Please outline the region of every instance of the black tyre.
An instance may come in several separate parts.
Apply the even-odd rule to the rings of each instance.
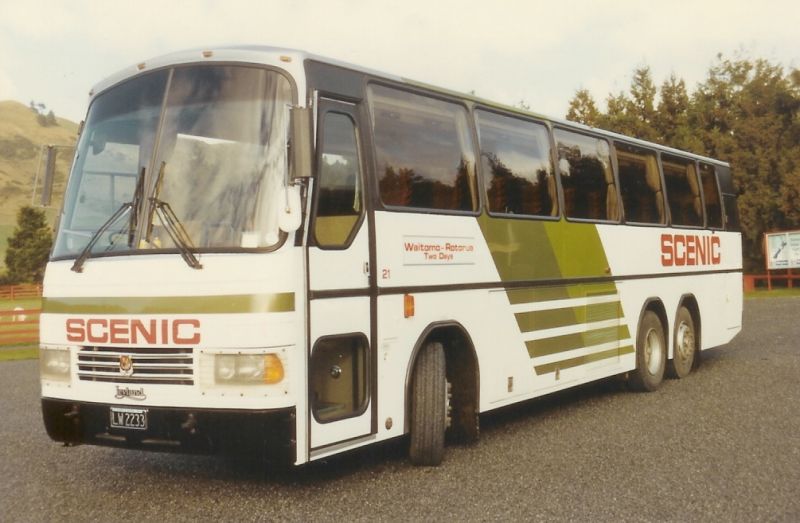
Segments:
[[[634,390],[651,392],[657,390],[663,380],[666,364],[667,345],[665,341],[664,330],[660,320],[656,313],[651,310],[646,310],[642,318],[638,329],[636,345],[636,358],[637,368],[630,376],[630,385]]]
[[[693,317],[685,307],[681,306],[678,311],[675,322],[673,359],[668,362],[668,376],[679,379],[688,375],[695,364],[698,343]]]
[[[443,459],[447,412],[447,388],[444,351],[440,342],[430,342],[421,351],[416,360],[412,381],[410,423],[411,432],[409,454],[411,462],[415,465],[430,466],[439,465]]]

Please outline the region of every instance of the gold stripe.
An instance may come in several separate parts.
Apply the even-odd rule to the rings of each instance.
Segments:
[[[590,363],[629,354],[634,352],[633,346],[627,346],[601,352],[543,365],[535,366],[535,373],[539,375],[555,372],[557,370],[563,370]]]
[[[44,313],[95,314],[219,314],[281,312],[290,312],[295,310],[295,294],[291,292],[267,294],[163,297],[118,297],[42,298],[42,309]]]
[[[526,346],[531,357],[539,357],[605,343],[626,339],[629,337],[627,326],[623,325],[620,325],[582,332],[551,337],[538,340],[527,341]]]
[[[601,283],[566,285],[568,286],[537,287],[531,288],[511,289],[507,291],[508,298],[512,305],[518,304],[557,300],[562,299],[592,297],[617,294],[616,285],[612,282],[600,282]]]
[[[520,313],[514,314],[521,332],[528,332],[538,330],[554,328],[577,324],[587,323],[622,318],[621,303],[613,302],[538,311]]]

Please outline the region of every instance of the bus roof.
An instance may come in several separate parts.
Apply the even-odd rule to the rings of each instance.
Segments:
[[[144,71],[178,64],[212,62],[236,62],[271,65],[278,63],[291,74],[298,83],[298,88],[302,94],[305,88],[303,67],[306,61],[311,60],[375,78],[384,79],[482,105],[549,122],[554,125],[591,132],[607,138],[707,162],[727,166],[728,163],[712,158],[587,125],[522,109],[474,95],[460,92],[338,60],[296,49],[258,45],[233,45],[190,49],[158,56],[121,70],[95,85],[89,94],[91,99],[104,90],[126,79]]]

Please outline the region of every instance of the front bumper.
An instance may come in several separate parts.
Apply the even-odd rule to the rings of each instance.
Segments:
[[[296,454],[295,422],[296,416],[294,408],[267,410],[237,410],[147,407],[148,430],[117,429],[110,426],[110,407],[117,405],[42,398],[42,411],[45,427],[50,438],[68,445],[89,444],[166,452],[246,454],[294,463]]]

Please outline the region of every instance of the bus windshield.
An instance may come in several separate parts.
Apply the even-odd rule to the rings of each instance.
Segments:
[[[271,248],[279,242],[277,199],[286,176],[288,108],[292,98],[290,83],[282,74],[262,68],[222,65],[202,65],[163,69],[128,80],[99,95],[92,103],[81,138],[68,187],[53,254],[54,258],[77,257],[91,242],[90,255],[160,249],[174,250],[178,248],[161,211],[166,208],[186,234],[188,246],[199,251],[216,251]]]

